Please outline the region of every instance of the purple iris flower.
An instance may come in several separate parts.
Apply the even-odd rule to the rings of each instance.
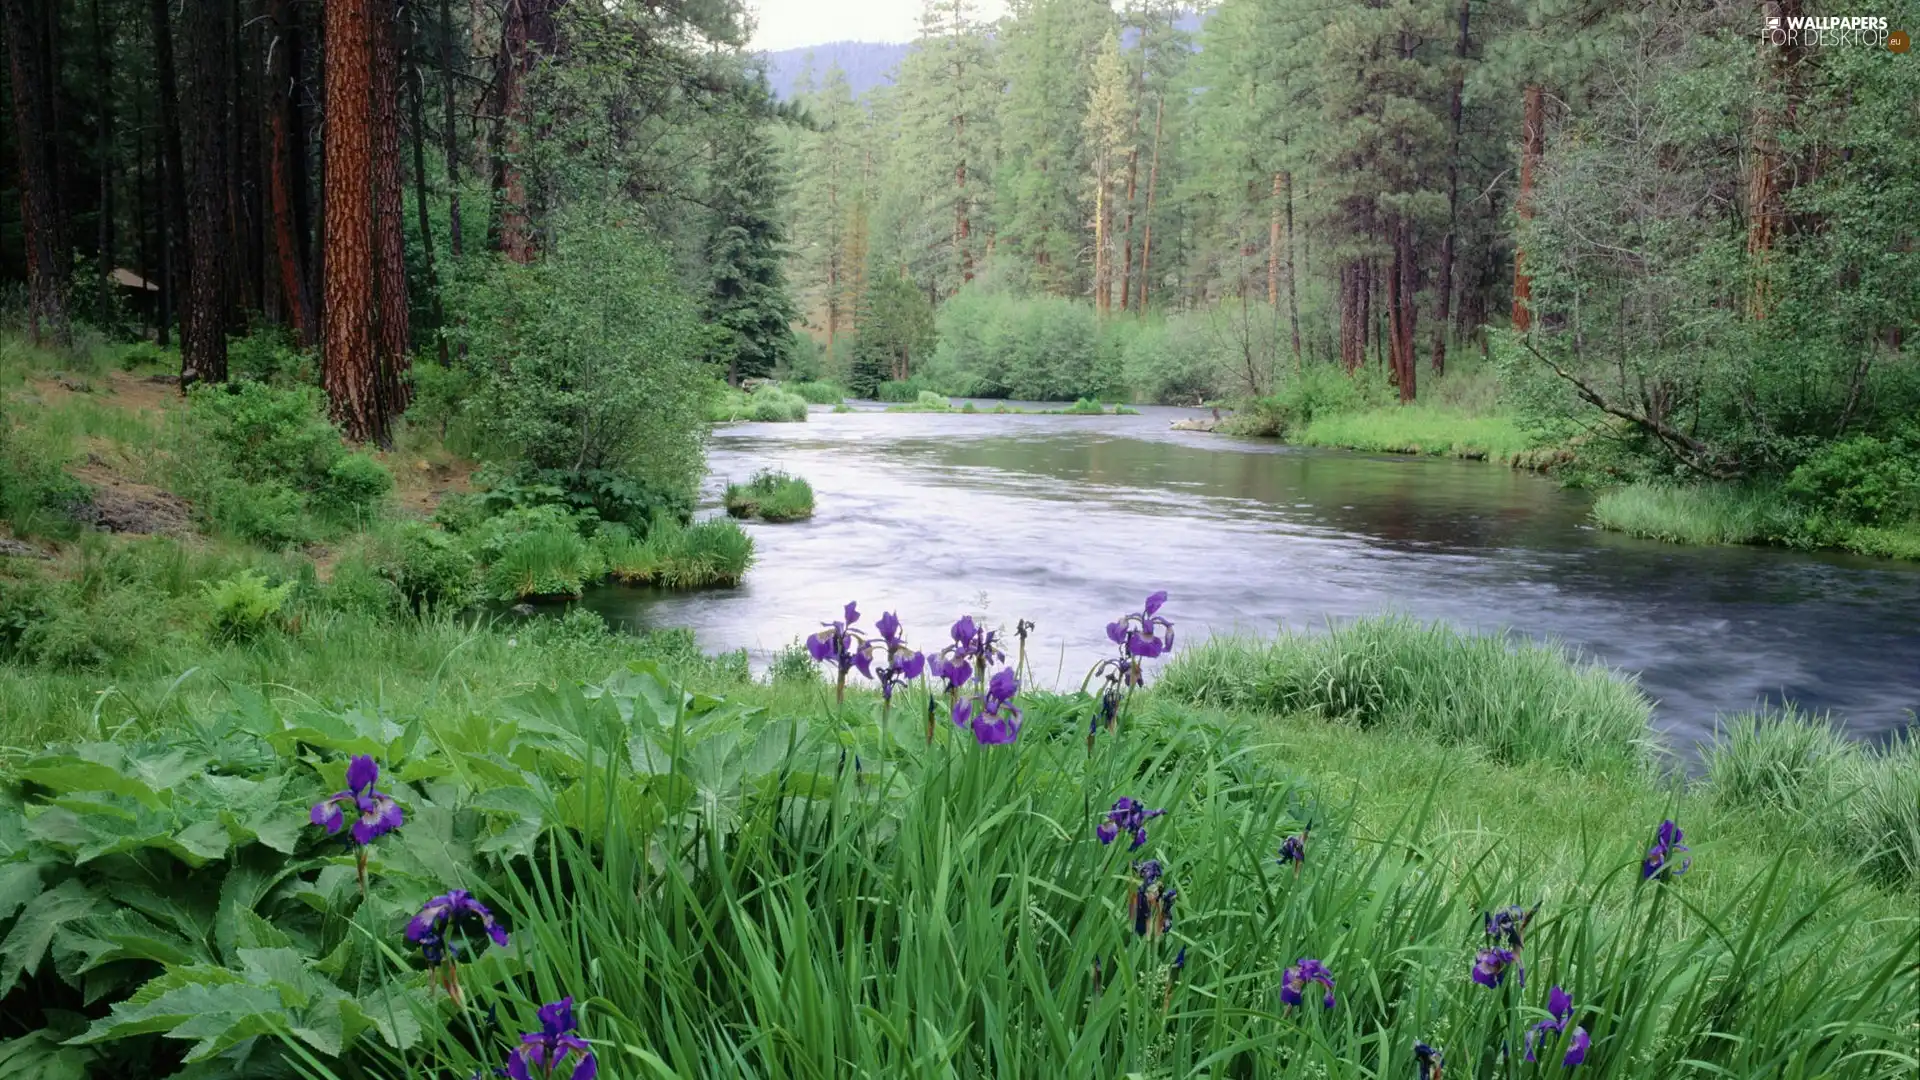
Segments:
[[[1107,722],[1110,730],[1117,728],[1122,686],[1128,690],[1145,684],[1141,661],[1162,656],[1173,644],[1173,624],[1157,614],[1167,597],[1165,590],[1148,596],[1141,612],[1130,613],[1106,626],[1108,639],[1120,647],[1118,654],[1095,664],[1082,688],[1098,677],[1105,683],[1096,715]]]
[[[1643,862],[1642,872],[1643,880],[1657,878],[1664,880],[1684,874],[1690,868],[1691,860],[1688,847],[1683,843],[1684,835],[1679,826],[1672,820],[1664,820],[1657,829],[1655,841]]]
[[[1096,833],[1102,845],[1111,844],[1123,830],[1132,836],[1131,852],[1145,845],[1147,838],[1146,821],[1165,814],[1165,809],[1147,810],[1142,803],[1129,797],[1122,797],[1114,803],[1113,807],[1107,814],[1107,820],[1097,828]]]
[[[1421,1042],[1415,1042],[1414,1055],[1419,1072],[1419,1080],[1442,1080],[1443,1055],[1438,1049]]]
[[[1310,826],[1298,834],[1285,837],[1279,846],[1277,861],[1283,865],[1292,864],[1297,877],[1299,869],[1305,858],[1307,841],[1310,831]]]
[[[1522,949],[1524,932],[1538,909],[1537,905],[1532,910],[1513,905],[1484,915],[1484,923],[1486,936],[1497,944],[1502,944],[1516,951]]]
[[[1547,1032],[1564,1033],[1573,1013],[1573,1002],[1571,996],[1556,984],[1550,991],[1548,1009],[1551,1018],[1534,1023],[1527,1036],[1525,1058],[1530,1063],[1536,1062],[1535,1049],[1537,1042],[1543,1041]],[[1563,1066],[1570,1067],[1581,1064],[1590,1045],[1590,1037],[1583,1027],[1575,1027],[1563,1059]]]
[[[876,623],[876,628],[883,637],[877,648],[884,654],[884,663],[879,669],[878,676],[884,701],[890,705],[895,688],[920,677],[926,666],[926,658],[921,653],[907,648],[900,621],[894,613],[886,611]]]
[[[952,718],[956,726],[972,729],[978,743],[985,745],[1000,745],[1010,743],[1017,739],[1023,719],[1022,710],[1010,703],[1020,688],[1018,678],[1010,668],[1003,668],[988,682],[984,696],[962,698],[953,705]]]
[[[1519,984],[1524,986],[1524,971],[1519,964],[1517,956],[1513,951],[1495,946],[1478,952],[1471,974],[1472,981],[1489,988],[1496,988],[1502,985],[1509,970],[1518,971]]]
[[[1305,990],[1309,983],[1318,983],[1324,986],[1323,1008],[1332,1009],[1336,1002],[1334,990],[1335,984],[1333,976],[1319,960],[1311,958],[1302,958],[1284,971],[1280,997],[1287,1007],[1302,1005]]]
[[[405,932],[406,939],[420,946],[428,962],[437,965],[449,954],[457,961],[464,950],[471,951],[471,943],[483,933],[496,945],[504,948],[509,942],[508,933],[498,923],[489,909],[465,890],[455,889],[429,899],[408,925]]]
[[[543,1030],[522,1035],[520,1044],[509,1056],[505,1074],[513,1080],[551,1080],[565,1075],[570,1080],[593,1080],[597,1075],[597,1061],[589,1044],[574,1034],[575,1024],[572,1012],[572,999],[569,995],[560,1001],[543,1005],[537,1013]],[[571,1058],[573,1064],[569,1072],[561,1072]]]
[[[851,669],[858,668],[864,676],[871,677],[869,647],[863,636],[854,628],[860,618],[855,601],[845,605],[842,620],[821,624],[823,629],[807,638],[806,644],[810,657],[819,662],[830,662],[836,666],[838,678],[839,696],[843,699],[846,676]]]
[[[1156,858],[1133,863],[1133,868],[1141,880],[1130,905],[1134,931],[1139,937],[1152,934],[1155,938],[1170,931],[1172,924],[1173,906],[1178,894],[1168,881],[1163,880],[1164,867]]]
[[[404,825],[404,812],[391,796],[373,787],[379,776],[378,766],[370,756],[358,755],[351,758],[346,774],[348,789],[329,796],[311,808],[310,821],[332,834],[339,833],[346,821],[346,808],[352,807],[356,815],[348,835],[351,843],[362,846]]]

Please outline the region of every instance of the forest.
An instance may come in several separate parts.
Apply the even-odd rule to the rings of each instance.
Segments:
[[[840,42],[776,76],[741,0],[4,0],[0,8],[0,735],[0,1078],[254,1080],[801,1076],[1483,1078],[1911,1078],[1920,885],[1920,752],[1905,674],[1920,547],[1920,63],[1907,49],[1916,0],[1871,12],[1654,0],[1013,0],[989,19],[975,0],[924,0],[912,43]]]

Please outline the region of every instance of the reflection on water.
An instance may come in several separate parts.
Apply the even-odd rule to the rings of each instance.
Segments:
[[[743,587],[686,594],[608,587],[588,595],[593,608],[638,626],[693,626],[706,649],[748,648],[762,660],[856,599],[869,619],[897,610],[918,645],[937,644],[958,612],[1036,621],[1035,668],[1057,685],[1075,684],[1106,648],[1104,624],[1161,587],[1183,635],[1254,633],[1383,611],[1562,640],[1638,676],[1659,705],[1659,723],[1680,739],[1699,738],[1719,713],[1785,697],[1841,715],[1858,735],[1879,735],[1908,721],[1920,698],[1920,570],[1877,560],[1743,548],[1680,548],[1603,533],[1587,525],[1588,498],[1532,475],[1482,463],[1324,452],[1168,430],[1184,410],[1148,409],[1131,418],[814,412],[806,424],[741,424],[716,434],[709,494],[763,466],[803,474],[817,491],[818,515],[807,523],[753,526],[758,561]]]

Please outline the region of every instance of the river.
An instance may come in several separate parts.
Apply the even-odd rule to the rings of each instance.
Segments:
[[[708,651],[746,647],[760,663],[856,599],[868,626],[884,609],[898,612],[916,646],[941,645],[951,619],[968,610],[1008,626],[1024,617],[1038,624],[1030,656],[1043,681],[1071,687],[1108,648],[1103,626],[1159,588],[1171,594],[1166,609],[1188,642],[1207,634],[1271,634],[1277,625],[1317,629],[1331,620],[1387,611],[1558,640],[1636,676],[1656,705],[1656,724],[1681,745],[1710,735],[1716,715],[1783,698],[1835,714],[1858,737],[1878,737],[1908,723],[1920,705],[1920,568],[1866,558],[1754,548],[1685,548],[1605,533],[1586,520],[1591,498],[1534,475],[1480,462],[1324,451],[1169,429],[1188,409],[1142,408],[1141,415],[1097,417],[814,411],[805,424],[739,424],[715,432],[707,497],[764,466],[804,475],[816,489],[817,515],[804,524],[751,524],[758,560],[741,588],[680,593],[608,586],[590,592],[585,602],[611,619],[638,628],[690,626]]]

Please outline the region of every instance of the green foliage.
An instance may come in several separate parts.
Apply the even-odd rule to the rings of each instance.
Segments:
[[[810,404],[834,405],[841,404],[848,395],[847,389],[834,383],[822,381],[806,381],[793,383],[785,383],[781,386]]]
[[[317,382],[318,368],[316,356],[298,348],[289,330],[268,328],[230,339],[228,343],[228,360],[230,375],[237,380],[254,381],[278,387],[311,386]]]
[[[238,382],[222,387],[196,387],[192,392],[176,469],[178,485],[210,525],[243,539],[271,547],[282,547],[323,535],[323,523],[340,524],[365,519],[392,487],[392,479],[383,466],[364,454],[350,454],[326,417],[320,392],[309,386],[278,388],[258,382]]]
[[[718,331],[718,350],[713,362],[733,382],[752,377],[765,377],[787,367],[795,347],[791,325],[796,317],[786,287],[781,260],[785,229],[775,213],[783,191],[779,162],[763,125],[741,124],[726,129],[726,143],[715,155],[725,165],[715,170],[707,202],[713,213],[706,253],[710,277],[704,309],[709,326]]]
[[[1104,415],[1106,411],[1103,405],[1097,398],[1083,397],[1078,399],[1071,405],[1059,412],[1065,415]]]
[[[921,396],[925,394],[937,394],[930,383],[917,376],[912,378],[901,380],[890,379],[880,383],[872,396],[874,400],[892,403],[920,403]],[[943,396],[941,402],[946,403]]]
[[[1920,426],[1912,426],[1892,438],[1883,439],[1870,435],[1860,435],[1826,444],[1795,468],[1782,486],[1781,493],[1808,511],[1826,515],[1841,522],[1864,525],[1889,525],[1920,519]]]
[[[723,501],[728,514],[737,518],[757,517],[769,522],[787,522],[810,518],[814,510],[814,495],[810,484],[802,478],[771,470],[763,470],[753,475],[746,484],[728,484]]]
[[[215,639],[225,641],[246,641],[274,626],[293,587],[291,581],[271,586],[263,573],[250,571],[216,582],[203,583],[204,600],[207,609],[210,633]]]
[[[939,315],[939,346],[926,372],[930,379],[959,395],[1042,401],[1070,401],[1082,397],[1098,397],[1119,388],[1121,372],[1120,350],[1102,328],[1090,305],[1052,298],[1022,299],[980,291],[961,294],[941,308]]]
[[[1605,492],[1596,499],[1592,513],[1595,521],[1604,528],[1668,542],[1695,544],[1744,544],[1794,536],[1797,517],[1775,491],[1719,485],[1674,486],[1642,482]]]
[[[747,421],[764,422],[805,422],[808,411],[808,400],[782,386],[768,383],[757,387],[749,394],[724,386],[717,387],[707,410],[708,419],[713,422]]]
[[[487,456],[524,480],[556,482],[570,492],[584,489],[596,476],[612,477],[667,498],[688,498],[702,470],[705,427],[699,406],[710,384],[699,354],[701,329],[665,254],[614,205],[573,208],[558,221],[556,247],[527,267],[499,260],[461,296],[470,361],[480,380],[470,415]]]
[[[1159,687],[1178,699],[1213,706],[1257,709],[1278,714],[1306,713],[1370,728],[1423,732],[1451,744],[1475,748],[1502,762],[1547,762],[1584,771],[1642,772],[1650,763],[1648,731],[1652,707],[1631,680],[1600,666],[1576,664],[1560,645],[1514,642],[1504,635],[1464,634],[1443,623],[1425,624],[1398,617],[1375,617],[1330,627],[1321,635],[1286,631],[1270,644],[1214,639],[1181,652],[1164,671]]]
[[[424,612],[435,609],[457,609],[466,605],[473,597],[476,563],[473,554],[454,536],[423,523],[410,521],[401,523],[382,538],[377,563],[377,572],[394,586],[416,612]]]
[[[718,518],[687,525],[665,518],[656,520],[643,539],[617,533],[606,536],[600,544],[610,575],[625,584],[649,584],[672,588],[690,588],[737,585],[753,562],[753,539],[730,518]]]
[[[933,307],[925,293],[914,281],[893,273],[872,273],[857,314],[858,331],[853,347],[849,386],[856,396],[873,397],[882,381],[905,379],[911,375],[915,364],[924,361],[933,350],[936,337]]]
[[[5,403],[0,401],[0,516],[20,535],[72,533],[71,510],[85,502],[89,490],[65,471],[66,447],[46,432],[16,426]]]
[[[790,642],[774,655],[769,666],[768,679],[775,684],[797,684],[812,685],[821,682],[821,673],[803,641],[797,639]]]
[[[481,523],[469,540],[477,562],[482,566],[486,593],[500,600],[519,600],[538,597],[578,596],[586,586],[607,572],[599,549],[581,534],[586,521],[559,505],[545,504],[508,510]]]

